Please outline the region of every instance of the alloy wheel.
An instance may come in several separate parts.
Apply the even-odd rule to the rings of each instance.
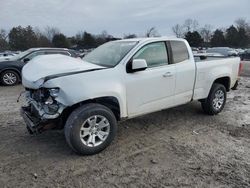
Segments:
[[[12,85],[16,83],[17,79],[17,78],[15,74],[11,72],[8,72],[3,75],[3,80],[6,85]]]
[[[224,104],[225,96],[224,92],[221,90],[219,90],[215,92],[214,98],[212,102],[213,104],[214,109],[216,110],[220,110],[220,109],[223,105]]]
[[[99,115],[95,115],[90,117],[82,124],[80,131],[80,137],[83,144],[89,147],[95,147],[103,143],[107,138],[109,134],[110,130],[110,125],[108,119],[103,116]]]

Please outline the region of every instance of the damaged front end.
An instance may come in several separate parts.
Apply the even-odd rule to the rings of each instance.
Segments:
[[[26,88],[25,96],[27,104],[27,105],[22,107],[21,110],[21,114],[27,126],[28,131],[32,134],[35,133],[40,133],[48,129],[59,128],[63,127],[62,126],[62,120],[61,115],[63,111],[66,107],[62,104],[55,100],[60,91],[59,88],[55,88],[47,89],[49,88],[32,89]]]

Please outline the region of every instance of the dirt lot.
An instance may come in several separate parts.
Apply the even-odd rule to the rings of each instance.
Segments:
[[[239,89],[228,94],[228,100],[224,111],[217,116],[208,116],[203,113],[198,102],[163,111],[120,123],[117,137],[110,147],[98,155],[83,157],[75,155],[65,143],[63,131],[54,131],[46,132],[38,136],[31,136],[27,133],[24,123],[19,114],[20,103],[15,103],[22,86],[10,87],[0,87],[0,187],[180,187],[250,187],[250,78],[242,77]]]

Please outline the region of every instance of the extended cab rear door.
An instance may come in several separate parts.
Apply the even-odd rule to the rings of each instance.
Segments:
[[[168,53],[166,42],[161,41],[150,43],[145,45],[135,53],[132,59],[142,59],[146,60],[148,67],[146,70],[130,73],[126,73],[126,89],[128,114],[130,117],[142,114],[159,110],[170,107],[174,104],[173,95],[174,97],[176,75],[175,64],[169,64],[169,51]]]
[[[172,61],[176,68],[176,83],[174,95],[175,95],[175,105],[179,105],[182,104],[189,102],[192,98],[195,81],[195,77],[196,73],[195,63],[192,55],[188,43],[182,40],[173,40],[169,41],[171,47]]]

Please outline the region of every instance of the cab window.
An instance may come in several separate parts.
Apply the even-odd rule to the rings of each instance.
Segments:
[[[166,48],[165,42],[154,42],[156,43],[151,43],[146,45],[139,50],[134,56],[133,59],[142,59],[146,60],[148,68],[149,67],[155,67],[165,65],[169,64],[168,63],[168,56]]]
[[[173,63],[178,63],[186,60],[189,59],[189,55],[186,44],[182,41],[170,41],[171,46],[172,50],[173,58]]]

